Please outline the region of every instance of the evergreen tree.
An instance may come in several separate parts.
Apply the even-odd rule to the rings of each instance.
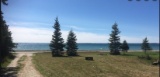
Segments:
[[[141,48],[145,53],[145,55],[147,50],[152,50],[152,49],[149,44],[147,38],[147,37],[143,40],[143,44],[142,42]]]
[[[109,44],[110,54],[115,55],[119,55],[121,53],[119,52],[120,46],[120,36],[117,35],[120,33],[120,32],[117,26],[119,26],[115,23],[112,27],[113,30],[112,31],[110,35],[109,41],[111,42]]]
[[[5,61],[5,57],[9,56],[13,56],[9,53],[12,52],[14,47],[16,47],[16,45],[17,44],[13,43],[11,35],[11,31],[9,31],[8,26],[5,21],[4,19],[3,21],[3,17],[2,14],[3,14],[1,10],[0,15],[1,13],[0,20],[1,23],[0,28],[0,63],[1,63]],[[5,5],[7,5],[6,1],[8,0],[1,0],[1,3]],[[1,68],[1,64],[0,66]]]
[[[72,30],[69,32],[69,34],[67,40],[66,47],[67,51],[67,55],[70,56],[77,56],[78,55],[77,52],[78,47],[77,46],[76,39],[77,41],[76,36]]]
[[[50,45],[49,45],[52,52],[52,56],[62,56],[63,55],[62,51],[65,49],[63,49],[64,45],[64,42],[62,36],[61,38],[60,25],[58,20],[58,16],[55,21],[55,23],[53,27],[55,30],[53,36],[52,34],[52,39]]]
[[[5,3],[9,0],[1,0],[1,3],[5,5],[8,5],[8,3]]]
[[[121,46],[121,48],[124,53],[128,51],[129,49],[129,48],[128,44],[126,40],[124,40]]]

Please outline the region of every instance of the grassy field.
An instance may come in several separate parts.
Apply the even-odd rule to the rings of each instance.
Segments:
[[[148,53],[152,58],[152,60],[139,59],[137,56],[140,56],[145,54],[141,52],[130,52],[125,55],[120,55],[116,56],[110,55],[108,53],[90,52],[82,52],[78,54],[81,56],[75,57],[51,57],[51,53],[36,53],[33,57],[33,62],[35,65],[36,69],[40,71],[41,74],[45,77],[159,77],[159,68],[160,67],[151,65],[151,62],[159,58],[159,53],[157,52],[152,52]],[[85,57],[89,56],[88,57],[92,56],[94,59],[94,61],[87,61],[86,62]]]

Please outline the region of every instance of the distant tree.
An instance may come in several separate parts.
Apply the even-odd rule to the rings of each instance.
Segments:
[[[147,50],[152,50],[152,49],[149,44],[147,38],[147,37],[143,40],[143,44],[142,42],[141,48],[145,53],[145,55]]]
[[[121,48],[124,53],[128,51],[129,49],[129,48],[128,44],[126,40],[124,40],[121,46]]]
[[[76,41],[76,39],[77,41],[76,36],[72,30],[69,32],[69,33],[66,44],[67,54],[69,56],[77,56],[78,55],[77,52],[78,47]]]
[[[110,40],[109,47],[111,56],[112,55],[119,55],[120,54],[119,49],[120,51],[120,36],[117,35],[120,33],[120,32],[117,26],[118,26],[116,22],[112,27],[113,30],[112,31],[110,35],[109,42]]]
[[[55,23],[53,27],[55,30],[53,36],[52,34],[52,39],[50,45],[49,45],[52,52],[52,56],[62,56],[63,55],[62,51],[65,49],[63,49],[64,45],[64,42],[62,36],[61,38],[60,25],[58,20],[58,16],[55,21]]]
[[[6,23],[4,19],[3,21],[3,17],[2,14],[3,14],[1,10],[0,15],[1,13],[0,18],[0,23],[1,21],[0,29],[0,69],[1,67],[1,63],[5,61],[6,58],[5,57],[9,56],[13,56],[9,53],[15,50],[12,49],[17,46],[15,45],[17,44],[13,43],[11,34],[11,30],[10,32],[8,28],[9,27]],[[8,0],[1,0],[1,3],[5,5],[7,5],[6,1]]]

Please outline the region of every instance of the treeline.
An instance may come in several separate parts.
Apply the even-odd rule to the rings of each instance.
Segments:
[[[9,31],[8,27],[10,26],[6,24],[5,20],[3,20],[3,15],[1,14],[3,14],[1,10],[0,14],[1,12],[0,23],[1,21],[0,32],[0,67],[1,69],[1,64],[6,61],[7,57],[12,57],[13,55],[9,53],[12,52],[14,47],[16,47],[16,45],[17,44],[13,43],[11,35],[12,34],[11,31]],[[1,0],[1,3],[4,5],[8,5],[6,2],[6,0]]]
[[[120,33],[120,32],[118,28],[118,26],[116,22],[112,27],[112,29],[109,40],[111,42],[109,44],[110,54],[115,55],[120,55],[120,51],[124,52],[124,53],[128,51],[129,49],[129,47],[126,40],[125,39],[121,45],[120,40],[120,36],[117,35]],[[145,53],[145,55],[147,50],[151,50],[152,49],[149,44],[148,41],[147,36],[143,41],[141,47],[141,48]]]
[[[78,55],[77,51],[78,47],[76,41],[77,40],[75,34],[72,30],[70,31],[67,39],[66,45],[65,46],[64,41],[62,37],[61,38],[60,25],[58,19],[59,18],[56,18],[55,23],[53,27],[55,30],[53,36],[52,34],[52,39],[50,44],[50,48],[52,52],[52,56],[63,56],[64,53],[62,52],[64,49],[63,50],[64,46],[67,50],[66,51],[68,56],[76,56]],[[128,51],[129,49],[129,48],[128,44],[126,40],[123,41],[123,43],[120,43],[120,36],[117,35],[120,33],[120,32],[118,28],[118,26],[116,22],[112,27],[112,29],[109,40],[110,43],[109,44],[110,54],[113,55],[120,55],[120,51],[122,51],[124,53]],[[146,53],[147,50],[151,50],[152,49],[149,44],[147,38],[147,36],[143,41],[141,48]]]

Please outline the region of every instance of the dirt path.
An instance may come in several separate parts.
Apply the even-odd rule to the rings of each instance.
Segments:
[[[32,62],[32,56],[34,52],[15,52],[17,53],[16,57],[7,67],[7,72],[5,73],[5,77],[43,77],[35,68]],[[17,69],[18,64],[19,63],[17,63],[19,59],[23,56],[26,55],[27,56],[23,62],[24,65],[25,66],[18,71],[18,67]]]
[[[20,58],[21,57],[26,54],[21,53],[18,53],[17,55],[16,53],[16,58],[13,60],[11,62],[7,67],[4,72],[4,77],[17,77],[17,73],[18,71],[17,64],[18,66],[17,62]]]
[[[32,57],[33,53],[25,53],[26,57],[27,56],[24,62],[25,65],[24,66],[19,72],[17,76],[18,77],[42,77],[42,75],[35,69],[33,64],[32,61]]]
[[[15,56],[17,57],[6,67],[17,67],[17,61],[24,55],[26,54],[23,53],[19,53]]]

